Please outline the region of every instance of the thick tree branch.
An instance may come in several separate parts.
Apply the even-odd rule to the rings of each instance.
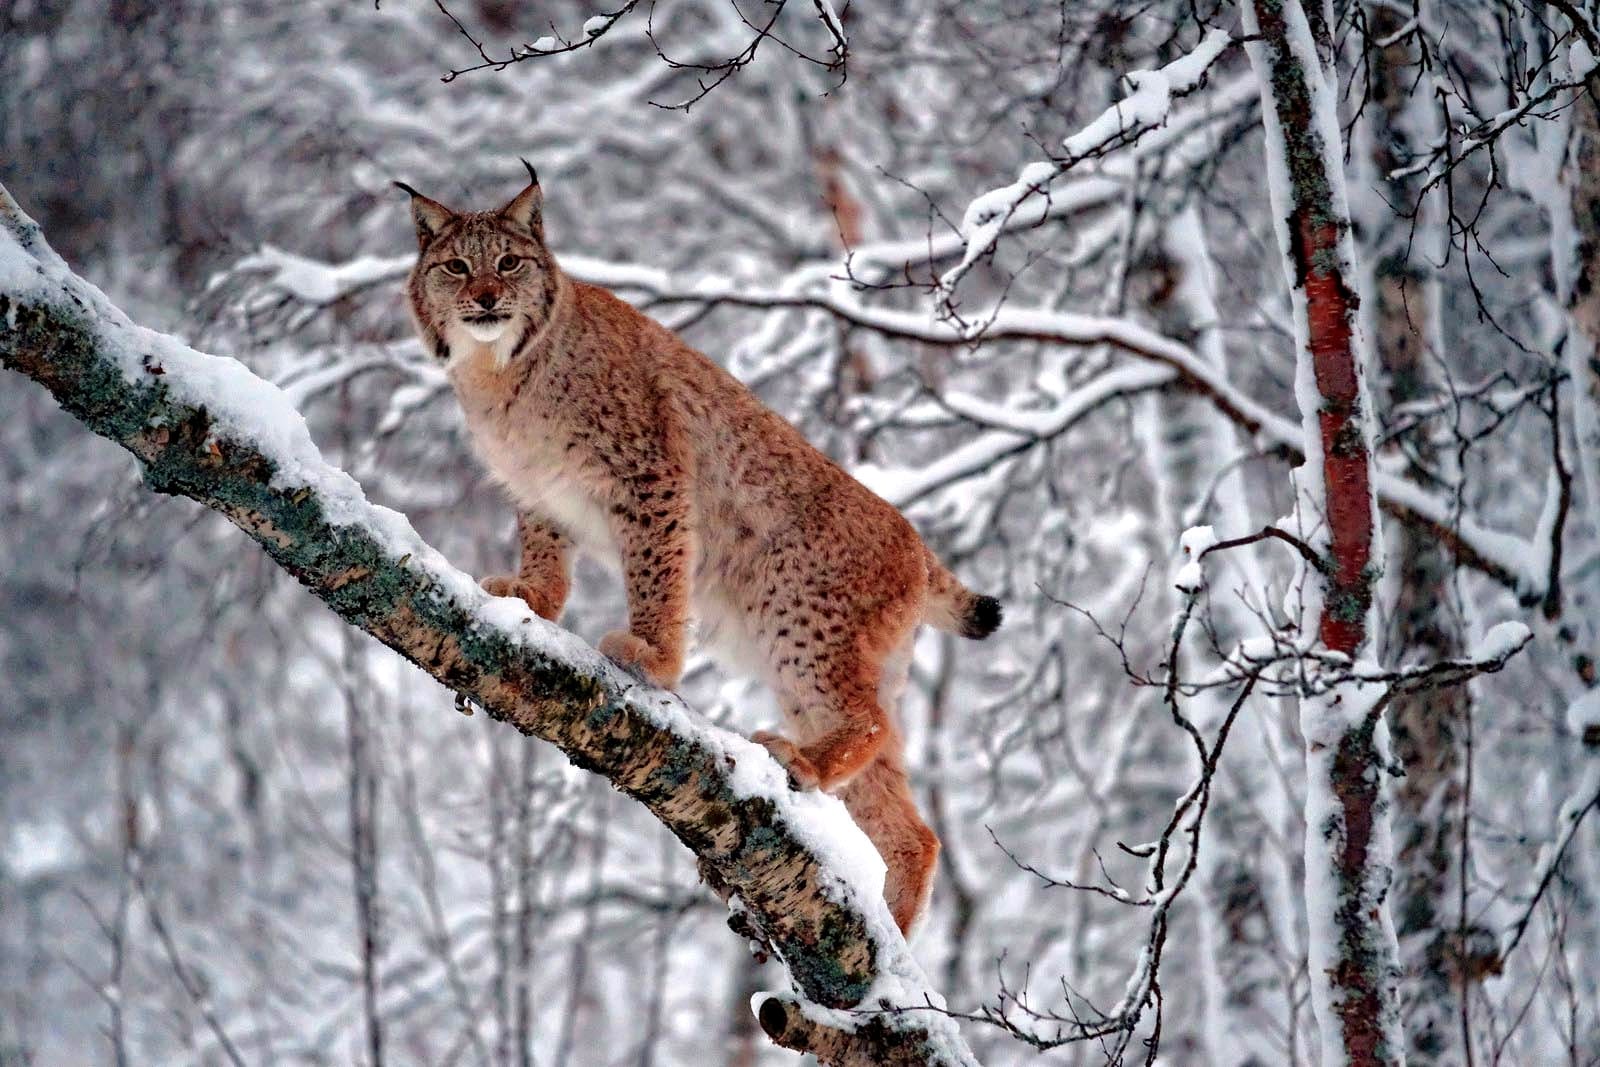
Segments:
[[[827,1064],[976,1065],[951,1020],[932,1011],[876,1012],[939,1005],[895,930],[873,879],[877,857],[834,798],[789,792],[782,772],[758,746],[707,725],[674,696],[636,682],[571,635],[533,616],[519,601],[491,598],[420,539],[401,515],[368,503],[356,482],[324,461],[284,395],[233,360],[203,355],[134,324],[64,265],[0,186],[0,363],[45,385],[67,412],[138,457],[147,483],[157,492],[190,497],[227,516],[347,622],[376,637],[491,716],[559,747],[574,764],[601,774],[645,806],[697,855],[705,879],[735,908],[744,928],[782,958],[802,998],[777,997],[760,1012],[776,1041],[819,1052]]]

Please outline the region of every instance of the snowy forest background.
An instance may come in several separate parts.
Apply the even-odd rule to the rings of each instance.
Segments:
[[[1213,556],[1182,653],[1168,648],[1191,579],[1179,535],[1204,523],[1224,538],[1317,523],[1296,509],[1283,426],[1298,430],[1292,309],[1266,185],[1260,80],[1237,43],[1130,135],[1093,122],[1216,29],[1242,33],[1231,4],[963,0],[840,4],[847,61],[820,6],[721,0],[635,4],[588,47],[440,80],[463,69],[544,36],[581,41],[592,6],[488,0],[218,4],[194,0],[8,0],[0,5],[0,177],[61,253],[141,322],[241,360],[291,393],[324,451],[470,573],[503,571],[513,553],[512,511],[471,460],[447,381],[413,341],[398,286],[414,246],[398,178],[453,206],[498,206],[539,167],[552,246],[574,275],[610,285],[730,369],[908,515],[972,586],[1004,599],[1007,627],[983,647],[925,634],[903,716],[917,788],[946,849],[917,958],[962,1024],[982,1063],[1105,1063],[1106,1041],[1052,1044],[1065,1022],[1111,1008],[1143,963],[1151,912],[1116,898],[1140,893],[1143,857],[1199,771],[1180,717],[1214,737],[1240,685],[1167,691],[1167,671],[1212,678],[1234,648],[1279,649],[1304,570],[1293,549],[1271,539]],[[146,492],[127,456],[87,433],[19,374],[0,374],[0,1063],[781,1065],[746,1005],[783,972],[752,961],[685,851],[644,811],[549,748],[452,711],[449,693],[331,615],[211,512]],[[1395,880],[1389,898],[1405,970],[1399,993],[1411,1063],[1600,1064],[1600,716],[1593,696],[1600,636],[1600,371],[1582,327],[1584,256],[1600,257],[1598,118],[1594,3],[1371,1],[1333,4],[1343,156],[1359,263],[1387,562],[1378,580],[1372,658],[1389,670],[1471,655],[1498,622],[1525,623],[1534,639],[1499,672],[1390,702]],[[1216,770],[1195,875],[1164,921],[1160,1063],[1317,1064],[1304,871],[1305,738],[1292,686],[1261,684],[1242,705]],[[774,721],[754,689],[695,659],[682,692],[706,716],[747,733]],[[619,583],[585,566],[564,623],[592,641],[623,616]]]

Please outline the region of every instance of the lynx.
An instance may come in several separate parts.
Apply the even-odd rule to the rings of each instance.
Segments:
[[[564,275],[545,242],[538,177],[527,162],[529,185],[498,212],[456,212],[408,187],[420,253],[407,284],[412,315],[426,349],[442,363],[462,406],[475,452],[517,505],[521,558],[518,574],[482,579],[488,593],[522,598],[537,614],[554,621],[566,602],[572,553],[584,552],[620,568],[626,587],[629,627],[604,636],[601,652],[652,684],[672,688],[684,666],[687,621],[694,615],[702,643],[774,689],[788,730],[753,735],[785,767],[795,787],[836,792],[887,863],[885,895],[895,922],[907,932],[926,906],[940,843],[914,807],[892,709],[905,682],[915,628],[921,621],[970,638],[986,638],[1001,622],[1000,604],[968,590],[932,555],[903,516],[837,466],[726,371],[606,289]]]

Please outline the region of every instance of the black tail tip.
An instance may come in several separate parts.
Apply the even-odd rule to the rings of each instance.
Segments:
[[[978,596],[974,600],[965,620],[962,632],[963,636],[973,639],[987,638],[999,628],[1003,620],[1003,612],[1001,604],[996,598],[988,596]]]

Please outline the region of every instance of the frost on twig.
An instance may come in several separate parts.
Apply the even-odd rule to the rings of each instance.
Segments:
[[[744,928],[784,961],[797,992],[762,1010],[762,1020],[789,1020],[772,1036],[793,1046],[818,1049],[827,1063],[976,1064],[951,1020],[934,1012],[893,1010],[940,1005],[896,931],[881,897],[882,862],[834,798],[790,792],[784,774],[758,746],[705,723],[672,694],[641,686],[570,634],[536,617],[520,601],[490,597],[422,540],[401,514],[371,504],[351,477],[323,461],[299,414],[283,393],[233,360],[205,355],[131,322],[51,251],[36,226],[0,187],[0,363],[43,384],[70,414],[138,457],[146,483],[157,492],[190,497],[225,515],[347,622],[376,637],[491,716],[559,747],[574,764],[601,774],[648,809],[695,853],[710,886],[736,907]]]

